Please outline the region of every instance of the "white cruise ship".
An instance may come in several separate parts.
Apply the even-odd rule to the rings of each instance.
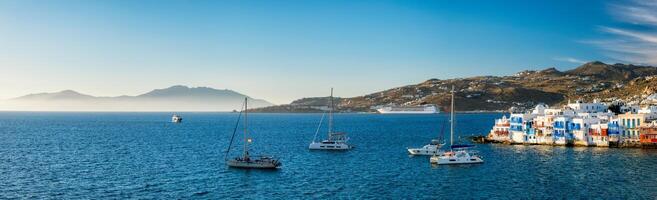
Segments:
[[[439,113],[439,111],[435,105],[423,105],[421,106],[388,106],[377,109],[378,112],[382,114],[435,114]]]

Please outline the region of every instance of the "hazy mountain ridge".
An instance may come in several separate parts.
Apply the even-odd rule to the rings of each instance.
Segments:
[[[7,110],[48,111],[231,111],[235,109],[239,110],[245,97],[249,98],[249,106],[254,108],[258,107],[271,106],[273,104],[261,99],[255,99],[231,90],[220,90],[207,87],[190,87],[178,85],[167,88],[158,89],[136,96],[98,97],[79,93],[72,90],[68,90],[52,93],[43,93],[31,94],[7,100],[0,103],[0,109]]]
[[[482,76],[442,80],[438,79],[431,79],[418,84],[404,86],[361,96],[341,99],[337,105],[338,109],[345,111],[355,111],[374,112],[373,107],[387,104],[406,105],[435,104],[440,106],[443,111],[449,111],[450,94],[451,86],[455,86],[457,91],[456,98],[456,111],[505,111],[512,107],[523,108],[529,108],[539,103],[545,103],[549,105],[557,105],[572,100],[580,99],[587,100],[598,99],[606,101],[622,100],[626,102],[641,102],[643,98],[657,92],[657,68],[649,66],[642,66],[622,64],[606,64],[598,61],[594,61],[582,65],[572,70],[560,71],[555,68],[548,68],[540,71],[526,70],[510,76]],[[273,110],[278,106],[282,112],[295,112],[294,105],[302,105],[313,98],[306,98],[295,101],[294,104],[269,107],[254,110],[266,112]],[[303,112],[309,112],[306,108]]]

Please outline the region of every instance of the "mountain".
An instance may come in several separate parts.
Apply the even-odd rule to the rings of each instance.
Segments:
[[[15,99],[19,100],[62,100],[83,99],[90,99],[94,98],[93,96],[82,94],[72,90],[65,90],[60,92],[52,93],[45,93],[31,94],[21,97]]]
[[[657,71],[655,67],[618,64],[609,65],[598,61],[594,61],[585,64],[572,70],[566,71],[567,74],[579,76],[590,76],[602,80],[615,80],[619,81],[637,78],[637,77],[657,75]]]
[[[456,111],[505,111],[512,107],[523,109],[531,108],[539,103],[545,103],[549,105],[559,105],[571,100],[581,99],[589,101],[595,99],[609,102],[619,100],[639,103],[644,102],[645,97],[657,93],[657,68],[649,66],[642,66],[623,64],[607,64],[597,61],[593,61],[582,65],[574,69],[562,72],[553,67],[538,71],[527,70],[508,76],[482,76],[442,80],[438,79],[432,79],[416,84],[399,87],[361,96],[341,99],[336,105],[339,111],[354,111],[373,112],[375,106],[387,105],[391,104],[402,105],[436,104],[444,111],[449,111],[450,94],[451,86],[456,86]],[[302,108],[302,112],[322,112],[318,109],[310,109],[306,104],[316,104],[316,98],[303,98],[291,104],[255,109],[254,111],[269,112],[267,111],[297,112],[295,108]]]
[[[71,90],[66,90],[53,93],[45,93],[31,94],[11,99],[0,103],[0,109],[7,110],[52,111],[226,111],[239,110],[245,97],[249,99],[249,106],[255,108],[259,107],[272,106],[273,104],[261,99],[255,99],[231,90],[220,90],[207,87],[190,87],[178,85],[167,88],[158,89],[136,96],[98,97],[79,93]]]

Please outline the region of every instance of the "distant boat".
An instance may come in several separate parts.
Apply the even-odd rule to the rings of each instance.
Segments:
[[[450,150],[444,153],[439,155],[435,155],[430,158],[430,163],[435,164],[441,165],[456,164],[473,164],[484,163],[483,159],[472,151],[469,151],[469,148],[474,147],[474,145],[466,145],[460,144],[454,145],[454,120],[455,122],[454,112],[455,108],[454,103],[454,95],[455,91],[452,85],[451,98],[452,97],[451,101],[450,132]]]
[[[329,107],[328,134],[328,138],[320,142],[316,142],[316,138],[322,124],[324,118],[324,114],[320,121],[316,132],[312,142],[311,142],[308,149],[315,150],[348,150],[354,147],[347,143],[349,139],[346,133],[342,132],[333,132],[333,112],[334,108],[333,97],[333,88],[331,88],[330,103]]]
[[[226,161],[229,167],[240,168],[268,169],[276,169],[281,166],[281,162],[277,159],[267,156],[250,156],[249,151],[248,144],[252,142],[252,138],[249,138],[247,119],[248,101],[245,97],[243,110],[240,114],[237,120],[236,124],[229,146],[228,150],[225,157],[227,159],[232,145],[235,134],[237,131],[240,119],[244,112],[243,135],[244,139],[243,143],[243,151],[242,155],[231,159]]]
[[[183,119],[182,117],[176,114],[175,113],[172,117],[172,122],[175,123],[181,123]]]
[[[388,106],[377,109],[377,111],[381,114],[435,114],[439,113],[439,111],[435,105],[422,105],[420,106]]]

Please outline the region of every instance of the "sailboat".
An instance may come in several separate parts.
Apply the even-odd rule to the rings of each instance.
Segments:
[[[236,133],[238,128],[239,122],[243,112],[244,116],[243,129],[243,135],[244,139],[243,143],[243,151],[242,155],[231,159],[226,161],[229,167],[242,168],[272,169],[277,169],[281,164],[278,159],[272,157],[266,156],[251,156],[249,153],[249,149],[248,145],[252,142],[252,139],[248,137],[248,126],[247,120],[248,100],[249,99],[245,98],[244,103],[244,110],[239,114],[229,146],[228,150],[225,157],[227,159]]]
[[[441,154],[437,155],[433,155],[430,159],[430,163],[435,164],[441,165],[456,164],[473,164],[484,163],[483,159],[479,156],[468,150],[475,145],[461,144],[454,144],[454,128],[455,116],[454,114],[455,110],[454,101],[454,97],[455,93],[454,86],[452,86],[451,97],[451,105],[450,128],[450,150]]]
[[[328,130],[328,138],[319,142],[316,141],[317,134],[321,126],[323,119],[323,115],[318,126],[315,136],[309,146],[309,149],[314,150],[348,150],[354,147],[347,143],[349,139],[346,133],[342,132],[333,132],[333,112],[334,108],[333,95],[333,88],[331,88],[329,111]]]
[[[430,143],[420,148],[407,148],[407,152],[408,151],[410,155],[421,155],[428,156],[440,154],[442,151],[439,149],[446,144],[442,140],[442,136],[441,139],[432,139]],[[443,131],[441,129],[441,135]],[[443,125],[443,129],[444,131],[444,127]]]

